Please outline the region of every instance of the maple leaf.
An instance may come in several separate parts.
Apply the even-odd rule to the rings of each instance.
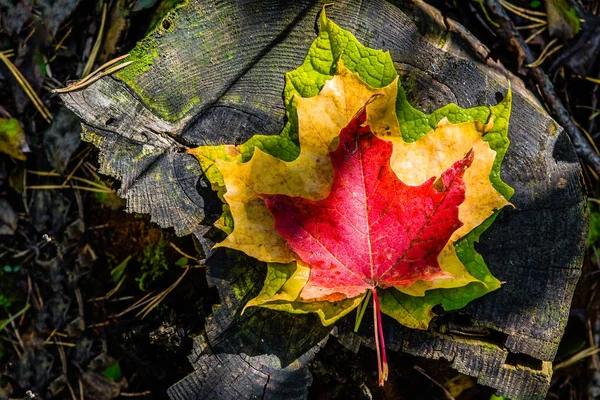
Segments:
[[[287,264],[269,263],[265,281],[267,282],[260,294],[245,305],[244,310],[249,307],[255,306],[293,313],[316,313],[324,326],[329,325],[351,312],[363,302],[366,294],[333,302],[325,300],[319,301],[300,301],[300,295],[310,276],[311,268],[301,262],[295,262]]]
[[[427,115],[411,106],[401,85],[390,85],[397,76],[389,53],[365,47],[349,32],[342,29],[328,19],[323,11],[320,20],[320,32],[303,64],[286,75],[285,96],[287,123],[279,136],[256,135],[243,145],[205,146],[189,151],[198,158],[212,186],[222,198],[228,188],[216,163],[250,164],[257,149],[281,161],[292,162],[301,155],[302,119],[319,119],[318,115],[299,112],[296,102],[298,96],[319,98],[331,80],[338,79],[334,74],[340,63],[355,74],[346,73],[346,77],[359,78],[357,84],[370,87],[373,94],[382,86],[385,93],[385,106],[369,105],[369,122],[378,135],[393,142],[394,146],[415,145],[411,156],[422,157],[427,155],[429,145],[439,140],[447,160],[455,160],[464,155],[464,147],[476,149],[473,164],[464,175],[465,181],[480,182],[496,200],[470,217],[462,211],[476,210],[477,199],[469,195],[468,184],[466,198],[459,208],[459,217],[466,220],[461,232],[449,241],[438,258],[441,267],[454,277],[415,282],[412,286],[382,291],[381,307],[385,312],[406,326],[425,329],[433,316],[432,308],[439,303],[447,310],[460,308],[472,300],[498,288],[501,283],[491,275],[482,257],[475,251],[474,244],[493,221],[512,194],[513,190],[500,179],[500,167],[508,145],[507,131],[511,102],[510,90],[502,102],[495,106],[464,109],[452,103]],[[235,242],[240,250],[263,249],[256,257],[269,263],[262,293],[247,304],[292,312],[317,312],[324,324],[329,324],[348,312],[361,297],[345,300],[333,307],[327,302],[304,302],[299,294],[306,281],[305,266],[288,263],[295,255],[286,250],[284,241],[275,231],[272,218],[262,203],[253,197],[263,189],[250,194],[248,203],[238,202],[238,213],[230,211],[229,204],[225,204],[223,216],[216,224],[228,233],[237,230],[239,234]],[[438,167],[421,170],[421,182],[439,174]],[[257,162],[254,175],[270,174],[270,169],[260,170]],[[234,178],[241,169],[231,168],[228,174]],[[399,175],[403,172],[392,161],[392,168]],[[405,176],[401,178],[418,185],[414,178]],[[357,109],[362,103],[356,102],[353,107]],[[237,180],[237,185],[244,185],[243,181]],[[322,197],[329,191],[325,188]]]
[[[464,225],[454,232],[448,244],[440,253],[439,260],[444,270],[455,276],[453,280],[425,281],[417,282],[409,288],[400,290],[404,293],[422,297],[426,291],[435,288],[450,288],[464,286],[470,282],[478,281],[466,269],[456,253],[454,243],[466,235],[499,210],[510,203],[492,185],[489,179],[497,154],[484,139],[485,134],[493,127],[493,116],[486,125],[476,121],[459,124],[451,124],[446,118],[439,122],[435,129],[418,140],[408,143],[396,135],[387,139],[393,142],[394,151],[390,161],[392,169],[403,182],[412,185],[418,185],[434,176],[438,176],[449,167],[457,159],[472,149],[475,151],[475,159],[471,168],[465,172],[464,180],[466,185],[465,200],[459,207],[459,218]]]
[[[256,148],[253,157],[248,162],[230,161],[230,157],[215,161],[226,191],[223,197],[228,205],[230,213],[223,213],[235,221],[234,229],[219,246],[236,249],[262,261],[284,263],[297,259],[274,229],[273,219],[256,193],[285,194],[313,199],[323,198],[328,192],[332,178],[332,165],[326,160],[330,144],[357,111],[371,97],[380,93],[381,97],[369,105],[369,121],[377,133],[393,141],[395,147],[392,168],[405,173],[404,179],[411,184],[420,184],[430,177],[438,175],[449,166],[448,160],[456,160],[466,153],[470,146],[478,149],[472,172],[468,174],[469,189],[467,200],[460,210],[468,228],[454,238],[453,242],[481,223],[496,209],[502,208],[507,202],[492,186],[488,179],[496,154],[481,137],[494,125],[470,122],[457,125],[440,123],[431,134],[413,143],[405,143],[401,137],[395,110],[397,88],[395,82],[378,90],[367,85],[340,62],[338,66],[338,74],[327,83],[320,94],[310,99],[296,98],[301,152],[294,161],[285,162]],[[403,287],[403,293],[421,296],[429,289],[459,287],[478,280],[465,269],[450,242],[442,252],[440,262],[444,270],[450,272],[432,281],[417,282],[413,287]],[[408,153],[412,156],[411,161],[401,157]],[[229,149],[231,157],[236,154],[234,149]],[[414,169],[412,162],[420,167]]]
[[[275,218],[275,227],[286,240],[288,245],[310,268],[310,276],[300,295],[304,300],[337,301],[362,295],[368,290],[372,291],[377,314],[379,310],[376,288],[406,287],[418,280],[430,280],[449,274],[440,268],[437,257],[455,231],[463,226],[458,217],[460,204],[465,200],[465,186],[463,175],[475,157],[471,150],[464,159],[457,161],[437,179],[433,178],[418,186],[410,186],[400,181],[391,168],[392,144],[376,137],[365,123],[367,114],[364,108],[340,134],[338,148],[330,154],[335,176],[330,194],[323,200],[315,201],[304,198],[281,195],[263,196],[269,210]],[[380,363],[380,379],[384,382],[386,374],[385,358]],[[383,342],[380,324],[376,324],[375,335]],[[375,321],[381,321],[378,314]]]
[[[382,97],[368,106],[379,114],[388,115],[384,110],[393,109],[397,87],[394,82],[382,89],[372,88],[351,72],[340,62],[338,66],[338,73],[328,82],[319,95],[311,98],[295,97],[298,118],[299,142],[302,150],[295,160],[286,162],[265,152],[259,148],[255,148],[253,156],[248,162],[231,161],[219,159],[215,163],[222,177],[226,192],[223,196],[230,208],[231,214],[235,222],[233,231],[218,246],[240,250],[253,257],[263,261],[284,263],[296,260],[296,255],[290,251],[282,237],[275,231],[273,220],[264,204],[257,194],[284,194],[303,197],[315,200],[324,198],[329,191],[333,177],[333,168],[328,159],[331,143],[369,99],[376,95]]]
[[[343,298],[354,297],[376,287],[406,287],[418,280],[430,280],[449,275],[439,267],[437,257],[455,231],[463,226],[458,217],[460,204],[465,200],[464,172],[473,163],[474,153],[455,163],[437,179],[433,178],[418,186],[410,186],[401,181],[390,167],[393,145],[374,136],[368,125],[360,126],[367,120],[364,108],[340,134],[338,149],[330,154],[335,174],[330,194],[324,200],[316,201],[304,198],[281,195],[263,196],[269,210],[275,219],[275,227],[287,242],[288,246],[311,268],[310,278],[302,290],[301,297],[308,300],[339,300],[339,294]]]

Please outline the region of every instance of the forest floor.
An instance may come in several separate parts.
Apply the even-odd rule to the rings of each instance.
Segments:
[[[80,141],[80,123],[51,91],[87,74],[90,70],[130,50],[179,0],[118,0],[104,1],[0,0],[0,398],[110,399],[120,397],[166,398],[165,390],[193,370],[187,359],[194,337],[202,333],[205,319],[220,300],[215,290],[207,286],[203,268],[186,268],[196,264],[197,245],[191,237],[177,237],[172,230],[160,229],[148,216],[126,213],[124,201],[116,196],[119,182],[97,173],[97,151],[92,145]],[[576,124],[598,144],[600,136],[598,104],[600,100],[600,1],[581,0],[579,18],[560,17],[564,32],[550,34],[546,22],[544,1],[513,1],[510,15],[518,26],[532,26],[522,31],[544,71],[548,74]],[[491,399],[494,391],[451,369],[448,362],[427,360],[400,354],[389,355],[391,375],[387,386],[378,389],[374,351],[363,348],[355,355],[332,339],[310,364],[314,380],[308,397],[316,399]],[[600,241],[600,213],[596,196],[599,178],[584,164],[584,174],[591,198],[592,226],[584,268],[573,301],[569,322],[557,358],[549,398],[564,399],[600,398],[600,358],[588,349],[600,345],[600,296],[596,295],[600,278],[600,258],[596,247]],[[481,10],[480,1],[429,1],[447,16],[463,24],[491,49],[494,56],[523,80],[539,96],[534,83],[521,74],[518,57],[504,46]]]

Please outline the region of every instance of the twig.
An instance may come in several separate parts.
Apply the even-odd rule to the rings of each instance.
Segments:
[[[596,153],[590,143],[582,132],[575,124],[572,120],[569,112],[563,104],[555,90],[552,83],[543,70],[539,67],[528,68],[528,72],[536,82],[553,116],[557,121],[565,130],[569,136],[577,153],[583,160],[587,162],[596,173],[600,175],[600,155]],[[535,61],[535,57],[510,18],[508,16],[498,0],[484,0],[491,13],[497,20],[501,27],[498,31],[499,35],[509,44],[517,48],[519,53],[523,55],[525,63],[530,64]]]
[[[455,399],[447,389],[428,374],[420,367],[418,366],[414,366],[414,369],[420,373],[429,380],[442,390],[447,400],[455,400]]]

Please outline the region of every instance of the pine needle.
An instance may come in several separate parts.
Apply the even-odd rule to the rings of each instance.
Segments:
[[[23,314],[30,308],[30,304],[27,304],[25,307],[12,316],[9,313],[9,318],[0,322],[0,330],[4,330],[9,324],[13,324],[15,319],[16,319]]]
[[[547,24],[547,21],[539,18],[533,17],[532,15],[542,16],[546,17],[546,14],[544,13],[534,11],[525,9],[514,5],[505,0],[499,0],[499,3],[505,8],[515,14],[525,19],[535,22],[543,24]]]
[[[62,46],[64,42],[72,32],[73,27],[70,27],[68,31],[65,34],[55,46],[55,51],[58,51]]]
[[[547,29],[547,26],[543,26],[542,28],[536,31],[526,39],[525,38],[525,43],[529,43],[542,33]]]
[[[554,44],[558,41],[558,37],[549,42],[548,44],[543,50],[538,59],[534,61],[534,62],[527,65],[527,67],[533,68],[535,67],[539,67],[546,59],[559,50],[565,45],[562,45],[562,44],[555,47],[554,49],[550,50]]]
[[[597,84],[600,84],[600,79],[588,77],[586,76],[584,79]]]
[[[104,298],[107,299],[114,295],[121,287],[123,283],[126,278],[126,275],[123,275],[121,279],[119,280],[118,284],[105,295]]]
[[[53,117],[42,101],[26,79],[8,57],[12,55],[14,51],[10,50],[5,52],[0,52],[0,60],[4,62],[4,63],[15,78],[26,94],[40,113],[45,120],[49,123],[51,122]]]
[[[530,25],[520,26],[516,27],[517,30],[521,30],[534,29],[547,25],[548,24],[542,23],[535,23]]]
[[[600,348],[596,347],[590,347],[579,352],[574,355],[568,359],[564,361],[557,364],[553,367],[554,371],[564,368],[568,367],[580,361],[584,360],[584,359],[600,352]]]
[[[90,187],[74,185],[34,185],[32,186],[27,186],[27,190],[47,190],[70,189],[74,189],[93,192],[98,193],[116,193],[112,190],[108,189],[102,189],[95,187]]]
[[[151,302],[146,305],[136,316],[137,317],[141,316],[142,320],[156,307],[161,303],[172,290],[174,290],[186,275],[191,268],[187,267],[182,274],[173,284],[163,291],[154,297]]]
[[[107,10],[107,3],[104,3],[102,11],[101,22],[100,27],[97,38],[91,51],[82,75],[83,78],[88,75],[92,69],[98,54],[102,41],[105,24],[106,20]]]
[[[90,74],[79,81],[78,81],[77,85],[85,83],[95,76],[96,75],[105,69],[122,60],[129,56],[129,54],[125,54],[107,62],[95,70]]]
[[[65,88],[59,89],[54,90],[53,93],[64,93],[73,91],[81,89],[86,87],[105,76],[109,75],[133,63],[133,61],[129,61],[115,66],[88,80],[83,83],[79,82],[73,85],[69,86]]]
[[[190,255],[184,252],[180,249],[172,242],[169,243],[170,247],[171,247],[181,255],[185,257],[194,261],[199,262],[200,260],[196,257]]]

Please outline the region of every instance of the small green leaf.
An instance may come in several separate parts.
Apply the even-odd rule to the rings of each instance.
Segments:
[[[189,259],[186,257],[182,257],[178,259],[175,264],[178,266],[184,266],[188,264]]]
[[[122,277],[128,264],[132,257],[130,254],[126,259],[124,259],[121,263],[111,270],[111,275],[113,282],[117,283]]]
[[[118,361],[116,361],[108,367],[102,372],[104,376],[105,376],[110,380],[114,382],[118,382],[122,379],[122,374],[120,366]]]
[[[26,158],[24,152],[29,151],[24,132],[18,120],[13,118],[11,119],[0,118],[0,153],[4,153],[17,160],[25,160]]]

